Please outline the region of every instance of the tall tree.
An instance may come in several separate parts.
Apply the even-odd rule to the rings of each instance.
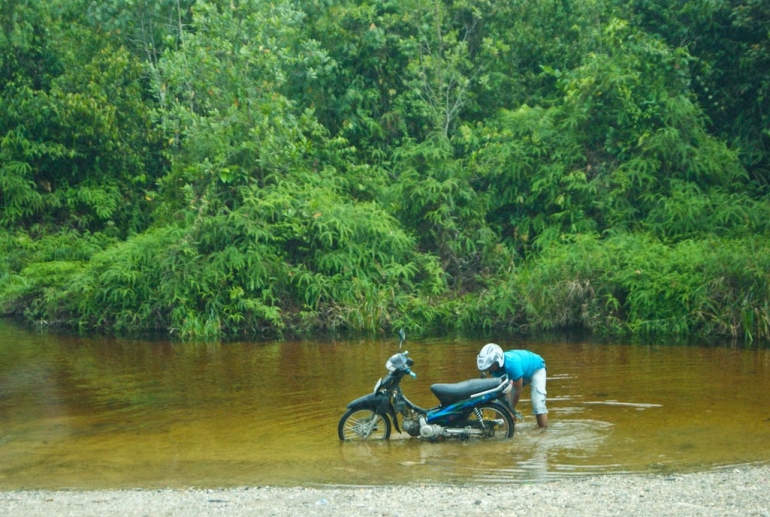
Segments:
[[[739,151],[752,179],[761,194],[770,192],[770,136],[767,129],[770,125],[770,34],[767,29],[770,22],[770,4],[764,0],[712,1],[692,0],[674,3],[646,0],[630,2],[639,24],[649,31],[657,34],[672,45],[686,47],[695,59],[692,87],[711,122],[710,129]]]
[[[86,230],[116,229],[120,234],[143,229],[148,221],[150,208],[144,201],[161,171],[159,135],[152,125],[151,108],[145,97],[141,62],[111,41],[109,36],[85,26],[74,10],[75,5],[64,2],[45,3],[38,6],[6,1],[3,8],[9,16],[0,48],[5,73],[0,81],[0,112],[0,197],[3,208],[0,220],[7,227],[41,225],[56,227],[63,225]]]

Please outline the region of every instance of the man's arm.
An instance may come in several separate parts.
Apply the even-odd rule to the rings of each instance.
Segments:
[[[516,409],[515,408],[519,400],[521,392],[523,388],[523,376],[512,382],[512,389],[509,394],[512,408]]]

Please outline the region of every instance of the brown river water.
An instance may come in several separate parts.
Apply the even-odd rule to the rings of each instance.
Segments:
[[[516,426],[514,439],[496,443],[451,441],[431,442],[397,436],[385,443],[340,443],[336,435],[338,421],[350,400],[369,392],[385,372],[384,363],[398,348],[397,338],[207,344],[75,337],[29,331],[0,319],[0,489],[36,488],[215,487],[278,485],[287,486],[413,484],[518,483],[594,474],[690,472],[770,462],[770,350],[755,347],[610,344],[562,340],[526,342],[503,337],[496,340],[504,348],[528,348],[547,358],[549,430],[540,432],[531,414],[527,387],[518,408],[526,418]],[[406,378],[401,385],[408,398],[425,408],[436,405],[429,385],[477,377],[475,355],[490,338],[408,339],[404,347],[415,361],[416,379]]]

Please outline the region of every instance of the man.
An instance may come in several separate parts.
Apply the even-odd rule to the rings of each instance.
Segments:
[[[496,377],[500,377],[505,373],[512,382],[513,388],[509,394],[509,401],[514,409],[519,400],[523,387],[529,384],[531,393],[532,411],[540,428],[547,429],[546,386],[546,368],[544,359],[535,353],[525,350],[511,350],[504,352],[500,346],[491,342],[482,348],[477,357],[477,366],[480,371],[487,372]]]

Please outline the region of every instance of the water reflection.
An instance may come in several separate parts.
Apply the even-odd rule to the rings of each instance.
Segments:
[[[77,338],[31,333],[0,320],[0,488],[129,487],[416,483],[527,482],[592,473],[696,470],[736,464],[770,461],[770,396],[767,389],[770,372],[768,350],[527,342],[528,347],[548,359],[550,428],[543,434],[529,414],[528,396],[523,397],[519,408],[526,416],[512,441],[431,443],[397,436],[387,443],[340,444],[335,429],[348,401],[370,391],[384,371],[384,362],[397,346],[396,339],[311,342],[199,344]],[[429,384],[456,381],[475,376],[475,355],[485,340],[433,339],[407,342],[418,378],[402,383],[407,397],[425,408],[435,405]],[[499,343],[505,348],[521,345],[512,341]]]

